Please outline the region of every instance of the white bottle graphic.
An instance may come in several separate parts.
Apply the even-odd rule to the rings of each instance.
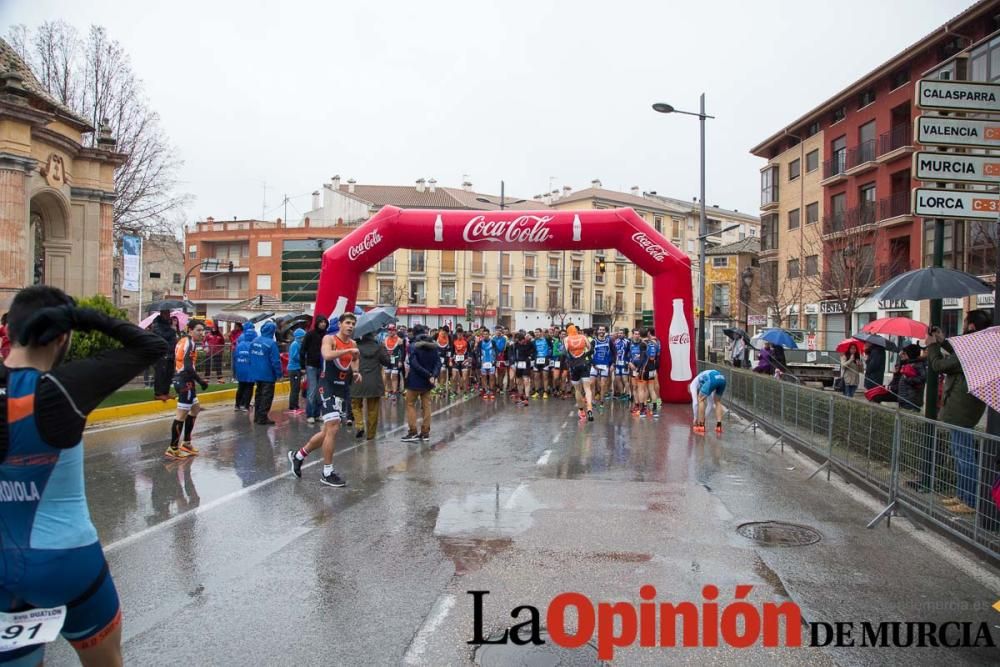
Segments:
[[[443,222],[442,218],[440,214],[438,214],[435,221],[434,226],[434,242],[443,242]]]
[[[688,381],[692,379],[691,361],[690,357],[691,351],[691,339],[686,316],[684,310],[684,300],[676,297],[673,301],[673,312],[668,333],[669,352],[671,361],[670,380],[675,381]]]
[[[573,230],[572,239],[575,243],[581,241],[582,229],[582,224],[579,215],[575,215],[573,222]]]

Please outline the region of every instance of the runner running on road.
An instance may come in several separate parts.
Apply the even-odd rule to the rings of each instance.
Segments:
[[[714,402],[715,406],[716,425],[715,432],[721,435],[722,429],[723,406],[721,400],[727,385],[725,376],[717,370],[707,370],[697,375],[690,385],[695,415],[693,431],[700,434],[705,434],[705,426],[706,408],[709,402]]]
[[[593,405],[591,381],[590,344],[586,337],[580,333],[575,325],[570,325],[567,332],[566,345],[566,358],[569,371],[571,384],[574,389],[580,421],[593,421]]]
[[[304,447],[295,452],[289,451],[287,455],[294,475],[301,478],[302,463],[310,452],[322,447],[323,467],[321,483],[334,487],[343,487],[347,483],[335,470],[332,463],[335,447],[335,438],[342,419],[346,414],[346,403],[349,398],[349,387],[352,381],[362,381],[359,371],[360,357],[358,349],[352,338],[357,316],[345,312],[339,319],[339,329],[336,334],[324,336],[321,352],[324,362],[320,380],[320,397],[323,428],[311,437]]]
[[[175,418],[171,425],[170,443],[165,453],[165,457],[171,459],[179,459],[198,454],[199,450],[192,445],[191,439],[195,420],[201,409],[195,389],[195,382],[204,390],[208,387],[208,382],[198,374],[195,365],[197,352],[196,345],[204,339],[205,329],[203,323],[191,319],[188,323],[188,334],[180,337],[175,348],[175,375],[173,379],[173,385],[177,395],[177,406]],[[183,442],[180,440],[183,432]]]
[[[93,310],[77,308],[71,298],[56,288],[39,285],[21,290],[13,299],[8,316],[12,347],[0,370],[0,481],[9,494],[0,501],[2,519],[0,560],[0,613],[49,610],[51,619],[41,628],[28,627],[16,633],[10,626],[0,636],[0,664],[42,665],[46,630],[68,639],[83,665],[121,665],[121,615],[119,598],[88,509],[84,486],[82,435],[88,414],[121,386],[170,352],[162,337]],[[122,347],[63,364],[74,331],[98,331],[119,342]]]

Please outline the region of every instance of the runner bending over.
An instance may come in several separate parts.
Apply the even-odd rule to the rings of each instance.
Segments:
[[[700,434],[705,434],[705,424],[706,410],[714,398],[716,422],[716,433],[721,435],[722,429],[723,408],[721,398],[725,391],[727,382],[725,376],[717,370],[708,370],[696,375],[690,386],[693,403],[693,409],[695,413],[693,431]]]

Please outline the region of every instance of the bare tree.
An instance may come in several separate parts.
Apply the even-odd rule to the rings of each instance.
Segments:
[[[490,294],[488,290],[484,290],[478,302],[473,301],[474,311],[479,319],[480,326],[485,326],[485,319],[489,310],[496,305],[496,299]]]
[[[757,293],[757,301],[773,319],[774,327],[783,327],[787,315],[790,308],[801,303],[803,292],[803,282],[800,278],[788,279],[780,274],[779,262],[775,261],[761,261],[759,269],[759,289]]]
[[[559,321],[560,327],[565,326],[565,323],[568,313],[560,290],[559,298],[555,300],[549,300],[546,311],[550,318],[551,322]]]
[[[388,306],[397,307],[402,303],[408,301],[408,289],[405,283],[397,282],[393,284],[391,291],[384,293],[379,292],[378,298],[381,305]],[[383,300],[383,296],[388,297]]]
[[[115,183],[117,196],[114,207],[114,226],[116,239],[124,232],[139,233],[162,232],[172,228],[190,197],[176,192],[178,185],[178,172],[182,164],[160,124],[160,117],[150,107],[128,56],[119,42],[110,38],[103,27],[92,25],[86,39],[81,39],[75,29],[63,20],[43,23],[34,31],[23,25],[15,26],[9,32],[10,43],[32,70],[44,90],[57,101],[88,120],[97,131],[84,138],[85,146],[95,147],[103,129],[117,140],[116,150],[127,155],[126,161],[116,172]]]
[[[848,212],[841,223],[836,217],[823,221],[827,239],[823,247],[823,272],[809,279],[828,302],[845,315],[845,321],[850,329],[855,310],[869,295],[878,284],[905,270],[905,260],[895,261],[876,267],[875,262],[875,248],[881,232],[875,221],[874,213],[865,207],[859,207]]]

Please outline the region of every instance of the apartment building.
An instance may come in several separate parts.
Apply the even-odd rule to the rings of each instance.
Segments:
[[[739,241],[706,249],[706,336],[712,350],[722,350],[728,346],[728,340],[722,331],[728,327],[734,327],[752,331],[766,309],[759,296],[760,272],[759,268],[760,238],[748,237]]]
[[[763,227],[761,263],[762,286],[770,297],[769,317],[773,323],[817,333],[820,347],[829,347],[876,317],[903,315],[925,320],[929,315],[927,302],[879,302],[868,298],[878,285],[896,274],[930,264],[934,222],[911,215],[911,190],[918,185],[911,172],[912,153],[921,148],[913,139],[914,119],[920,114],[914,102],[916,80],[925,77],[994,81],[1000,79],[1000,68],[991,61],[1000,39],[1000,0],[982,0],[970,8],[781,129],[751,149],[751,153],[768,161],[760,172]],[[944,228],[945,264],[990,278],[995,266],[996,225],[949,220]],[[993,305],[990,299],[947,301],[943,328],[955,334],[965,309]]]

